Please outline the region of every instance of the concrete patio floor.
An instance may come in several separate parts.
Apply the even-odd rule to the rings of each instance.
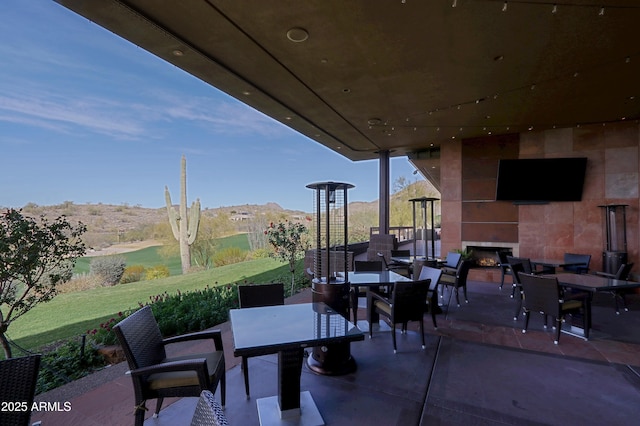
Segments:
[[[376,424],[391,425],[562,425],[570,424],[593,425],[619,425],[635,422],[640,405],[640,297],[636,294],[629,299],[630,311],[615,315],[610,299],[598,296],[594,302],[593,331],[589,341],[563,334],[558,345],[554,345],[551,330],[544,331],[541,318],[533,316],[527,334],[521,332],[522,321],[513,321],[514,300],[509,297],[510,289],[499,290],[496,283],[469,281],[469,303],[459,307],[449,301],[449,293],[443,299],[443,315],[438,316],[439,329],[434,329],[429,316],[425,316],[427,348],[422,351],[416,325],[412,323],[406,336],[398,334],[398,354],[393,353],[389,332],[374,333],[373,338],[351,344],[351,351],[358,365],[357,372],[342,376],[318,376],[303,366],[300,389],[309,390],[326,423],[330,425]],[[72,410],[68,412],[33,413],[32,422],[42,420],[42,425],[133,425],[133,390],[124,363],[37,397],[38,401],[71,402]],[[225,413],[231,425],[258,425],[256,399],[277,394],[277,357],[273,355],[250,359],[251,400],[245,398],[243,381],[238,358],[233,357],[233,342],[229,323],[218,326],[223,331],[227,368],[227,401]],[[188,425],[196,403],[196,398],[165,400],[163,411],[157,419],[148,418],[144,425],[171,426]],[[311,292],[307,289],[286,302],[299,303],[311,301]],[[153,400],[149,406],[151,412],[156,404]],[[363,308],[358,317],[365,317]]]

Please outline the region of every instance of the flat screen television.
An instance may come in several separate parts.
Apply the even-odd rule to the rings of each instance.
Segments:
[[[522,204],[529,203],[541,203],[561,201],[581,201],[585,175],[587,158],[554,158],[532,159],[503,159],[499,161],[496,189],[496,200],[511,201]]]

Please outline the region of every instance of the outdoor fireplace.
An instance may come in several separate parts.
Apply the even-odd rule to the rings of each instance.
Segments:
[[[500,254],[511,256],[513,255],[513,251],[511,247],[476,246],[470,245],[466,247],[467,252],[471,251],[471,259],[475,261],[475,267],[484,267],[489,268],[494,267],[498,267],[500,263]]]

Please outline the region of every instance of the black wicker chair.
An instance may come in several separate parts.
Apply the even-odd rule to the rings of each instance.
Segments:
[[[429,288],[427,296],[427,301],[426,312],[430,312],[432,319],[433,325],[437,330],[436,314],[442,313],[442,309],[438,305],[438,294],[437,287],[443,272],[439,269],[427,266],[422,266],[418,280],[422,281],[426,280],[430,280]]]
[[[224,426],[228,425],[226,417],[222,408],[218,402],[214,400],[214,396],[210,391],[206,390],[201,392],[190,426]]]
[[[629,263],[625,264],[621,264],[617,272],[613,274],[602,272],[596,272],[596,274],[604,277],[611,278],[618,280],[628,280],[631,270],[633,267],[634,263]],[[620,314],[619,301],[621,299],[624,311],[629,311],[626,302],[626,294],[630,293],[634,290],[627,290],[621,289],[611,291],[612,296],[614,297],[615,303],[615,308],[616,314]]]
[[[552,316],[555,320],[556,333],[554,343],[558,345],[562,324],[566,314],[575,314],[582,315],[585,340],[589,338],[590,315],[587,298],[576,299],[565,301],[562,296],[562,292],[556,277],[547,277],[519,272],[518,275],[522,285],[523,291],[523,309],[525,317],[524,322],[523,333],[526,333],[528,326],[531,311],[538,312],[544,315],[544,327],[547,328],[547,317]]]
[[[573,265],[568,265],[563,267],[563,271],[568,272],[582,274],[588,273],[591,257],[592,256],[587,254],[564,253],[564,263],[573,263]]]
[[[458,265],[455,275],[450,275],[443,270],[440,280],[440,284],[445,287],[451,286],[455,290],[456,302],[458,307],[460,306],[459,295],[459,288],[463,288],[465,303],[469,303],[467,293],[467,279],[469,271],[475,262],[471,260],[462,260]]]
[[[130,369],[129,373],[132,379],[135,397],[135,426],[143,426],[146,407],[146,400],[157,399],[155,415],[158,416],[164,397],[199,397],[203,390],[215,391],[219,382],[221,387],[221,404],[225,406],[226,386],[225,365],[221,332],[217,330],[210,330],[163,339],[157,323],[149,306],[145,306],[120,322],[113,328],[125,353]],[[211,339],[215,347],[212,352],[172,357],[167,357],[165,346],[174,343],[200,340]]]
[[[23,426],[29,425],[31,414],[31,409],[34,399],[36,386],[40,363],[41,356],[37,354],[21,357],[8,359],[0,361],[0,402],[22,404],[17,407],[4,407],[0,412],[0,425]]]
[[[501,282],[499,288],[502,289],[504,284],[505,276],[508,275],[512,275],[512,271],[507,258],[509,256],[505,253],[500,251],[498,252],[499,262],[499,266],[501,273]]]
[[[410,264],[403,263],[401,262],[397,262],[392,259],[386,268],[407,277],[411,277],[412,273],[412,268]],[[399,250],[391,250],[390,255],[391,258],[410,258],[411,254],[410,250],[401,249]]]
[[[425,305],[430,284],[430,280],[424,280],[422,281],[416,281],[396,282],[393,287],[391,298],[388,299],[381,295],[371,291],[367,293],[368,316],[369,324],[373,323],[372,317],[374,312],[386,318],[393,328],[392,333],[392,339],[395,354],[397,350],[395,324],[402,324],[402,333],[406,331],[408,321],[419,321],[422,341],[422,348],[425,349],[424,328],[423,318],[425,310]],[[369,336],[372,337],[372,333],[373,327],[369,327]]]
[[[520,279],[519,273],[526,273],[524,263],[515,262],[509,264],[512,272],[513,284],[512,289],[512,293],[511,297],[516,299],[515,295],[518,294],[516,309],[513,318],[515,322],[517,320],[519,315],[522,311],[523,290],[522,285]]]
[[[535,271],[533,266],[529,258],[521,257],[508,256],[506,257],[508,265],[512,268],[516,264],[520,264],[523,268],[518,272],[522,272],[528,274],[533,274],[546,273],[547,270]],[[512,289],[511,298],[515,298],[516,294],[520,293],[522,289],[520,282],[519,277],[515,276],[518,274],[512,272],[513,280],[513,284]]]
[[[268,284],[250,284],[238,286],[239,308],[246,308],[281,305],[284,305],[284,283],[270,283]],[[245,388],[247,398],[250,397],[248,369],[248,356],[242,356],[242,368],[244,376]]]
[[[462,260],[462,254],[457,252],[448,252],[447,256],[444,261],[438,262],[438,267],[443,270],[443,274],[451,275],[455,276]]]

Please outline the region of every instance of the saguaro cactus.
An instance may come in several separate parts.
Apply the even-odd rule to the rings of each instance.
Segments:
[[[179,209],[177,213],[172,204],[169,191],[167,186],[165,186],[165,198],[169,219],[174,237],[178,240],[180,249],[182,270],[185,275],[189,270],[191,266],[190,246],[195,241],[198,229],[200,217],[200,203],[199,199],[192,203],[188,216],[187,212],[186,179],[186,159],[183,154],[181,161],[181,193]]]

